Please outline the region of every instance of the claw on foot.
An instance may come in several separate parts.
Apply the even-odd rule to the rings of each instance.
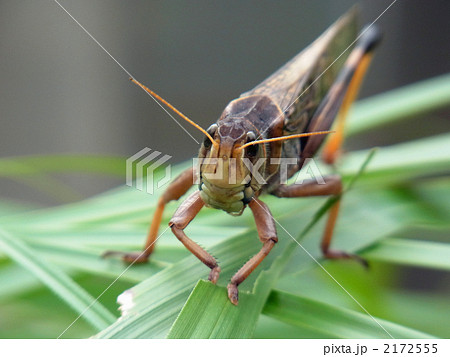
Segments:
[[[231,302],[232,303],[237,306],[238,304],[238,288],[236,284],[231,283],[227,285],[228,292],[228,296]]]
[[[364,268],[368,270],[370,267],[369,262],[365,259],[357,255],[352,255],[352,258],[362,265]]]
[[[365,269],[369,269],[369,264],[367,260],[355,254],[352,254],[340,251],[329,251],[324,254],[325,258],[332,259],[350,259],[354,260],[362,265]]]
[[[210,273],[208,278],[213,284],[217,284],[216,283],[219,277],[219,275],[221,271],[220,267],[217,266],[217,267],[212,268]]]
[[[149,256],[143,252],[127,253],[119,251],[106,251],[106,252],[102,254],[102,258],[119,257],[125,262],[128,263],[144,263],[148,262],[148,258]]]

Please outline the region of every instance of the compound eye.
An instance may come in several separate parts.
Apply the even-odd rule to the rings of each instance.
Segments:
[[[259,144],[255,144],[255,145],[248,146],[246,149],[246,156],[250,158],[253,158],[257,156],[259,149]]]
[[[213,138],[216,132],[218,127],[217,124],[212,124],[207,130],[208,134],[210,134]],[[206,149],[210,149],[212,144],[211,140],[207,137],[205,137],[203,144]]]

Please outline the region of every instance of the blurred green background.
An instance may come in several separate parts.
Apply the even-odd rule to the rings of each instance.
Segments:
[[[0,105],[1,109],[0,161],[0,227],[6,227],[70,276],[95,298],[123,268],[119,263],[97,262],[99,253],[112,245],[129,250],[140,246],[153,203],[145,197],[123,196],[124,189],[78,205],[57,207],[62,204],[80,200],[124,184],[123,159],[146,147],[173,156],[172,165],[197,155],[198,145],[144,93],[128,81],[128,76],[53,2],[1,0],[0,5]],[[205,128],[215,121],[227,103],[260,82],[311,42],[356,1],[193,1],[78,1],[61,0],[61,4],[133,75]],[[449,21],[450,3],[445,0],[398,0],[377,22],[384,32],[384,38],[363,86],[362,98],[449,72],[450,66]],[[378,316],[442,337],[450,336],[448,321],[449,273],[444,269],[405,268],[390,261],[386,264],[375,262],[370,278],[362,271],[335,264],[327,267]],[[0,337],[56,337],[79,315],[26,271],[0,255]],[[423,207],[429,204],[431,212],[439,211],[439,223],[402,227],[401,238],[448,242],[447,177],[442,175],[440,182],[407,181],[381,187],[394,195],[399,206],[412,202]],[[420,115],[410,120],[363,132],[347,141],[344,147],[349,151],[404,142],[450,131],[449,107]],[[105,320],[116,314],[116,297],[121,292],[187,254],[170,235],[168,246],[160,249],[160,266],[139,267],[102,297],[102,303],[111,313],[104,313]],[[347,297],[331,293],[327,278],[314,279],[317,270],[310,275],[301,276],[294,287],[310,298],[353,308]],[[281,337],[318,337],[306,329],[300,332],[265,315],[260,320],[255,337],[275,337],[269,333],[275,325]],[[360,1],[361,24],[370,23],[390,5],[391,1]],[[99,331],[80,319],[64,337],[88,337]],[[10,176],[1,174],[2,168],[10,168],[8,157],[19,157],[16,164],[37,173]],[[76,157],[56,159],[53,163],[24,155],[81,154]],[[215,230],[204,222],[198,225],[198,235]],[[41,210],[29,215],[22,212],[55,205],[55,210]],[[355,207],[371,204],[357,196]],[[198,141],[203,135],[184,125]],[[373,282],[373,293],[368,294],[365,287]],[[46,169],[58,172],[50,177],[46,177]],[[168,209],[166,220],[175,209],[175,204]],[[90,154],[105,155],[97,161]],[[234,224],[223,218],[224,227]]]

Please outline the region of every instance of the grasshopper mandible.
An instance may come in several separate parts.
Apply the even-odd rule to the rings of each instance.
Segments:
[[[336,132],[329,139],[322,153],[324,161],[331,164],[335,161],[342,143],[344,118],[355,98],[380,37],[378,29],[372,26],[363,31],[352,50],[347,51],[357,37],[356,10],[350,10],[314,42],[259,85],[229,103],[218,120],[206,130],[196,124],[158,95],[134,79],[131,80],[205,134],[198,157],[204,161],[199,170],[199,187],[178,208],[169,223],[173,233],[188,250],[211,269],[208,279],[215,284],[219,277],[220,269],[214,257],[187,236],[183,231],[204,206],[223,210],[233,215],[240,215],[248,205],[253,213],[259,238],[263,244],[261,250],[247,262],[232,278],[228,286],[228,297],[233,304],[238,305],[238,287],[271,251],[278,239],[274,220],[267,206],[259,198],[261,194],[266,193],[281,197],[295,197],[335,195],[339,198],[343,188],[339,175],[326,176],[321,184],[314,180],[298,185],[287,185],[280,182],[280,161],[267,159],[295,158],[295,163],[287,169],[287,176],[291,177],[301,169],[306,159],[313,157],[323,142],[337,116]],[[193,168],[189,168],[173,181],[159,199],[143,251],[138,253],[107,252],[106,255],[120,254],[125,262],[146,262],[154,248],[165,205],[172,200],[177,200],[187,192],[194,182]],[[339,209],[339,200],[330,209],[321,243],[322,252],[327,259],[354,258],[365,264],[364,260],[355,255],[330,249],[331,240]],[[221,162],[223,175],[217,176],[217,159]],[[231,183],[228,174],[232,169],[237,177]],[[254,177],[264,177],[264,183]],[[264,161],[256,166],[258,160]]]

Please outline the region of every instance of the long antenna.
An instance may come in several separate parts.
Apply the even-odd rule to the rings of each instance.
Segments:
[[[278,137],[267,139],[252,141],[241,146],[237,148],[236,147],[236,151],[240,151],[246,147],[257,144],[270,142],[288,140],[296,138],[312,136],[317,135],[323,135],[331,133],[333,133],[336,131],[316,131],[318,132],[313,132],[297,134],[285,136]]]
[[[130,78],[131,81],[140,87],[169,108],[193,126],[205,134],[215,147],[218,148],[219,145],[206,130],[201,127],[190,119],[160,96],[156,93],[145,86],[133,78]]]

